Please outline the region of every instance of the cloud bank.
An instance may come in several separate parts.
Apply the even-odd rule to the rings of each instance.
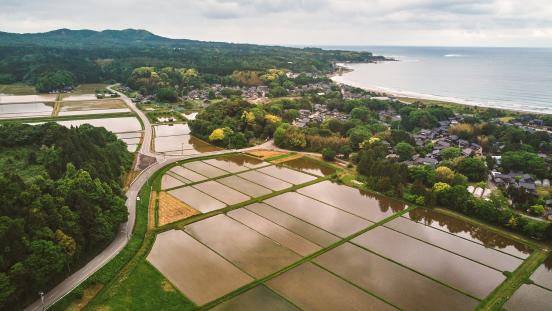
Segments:
[[[136,0],[106,0],[84,1],[54,0],[1,0],[0,5],[0,30],[14,32],[40,32],[61,28],[82,29],[86,28],[99,30],[133,28],[146,29],[161,35],[177,38],[270,44],[318,45],[437,45],[460,46],[552,46],[552,1],[548,0],[321,0],[161,0],[154,1]]]

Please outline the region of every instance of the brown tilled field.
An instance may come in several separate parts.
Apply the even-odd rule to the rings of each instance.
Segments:
[[[162,191],[159,194],[158,224],[160,226],[180,220],[187,218],[194,215],[199,214],[199,212],[174,197],[166,192]]]
[[[281,155],[288,153],[286,152],[272,150],[259,149],[255,150],[252,150],[245,153],[263,159]]]

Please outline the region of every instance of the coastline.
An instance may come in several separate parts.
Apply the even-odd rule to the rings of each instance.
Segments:
[[[411,91],[396,90],[380,86],[369,86],[354,82],[349,80],[344,77],[347,73],[354,71],[354,68],[347,66],[349,64],[341,63],[336,63],[335,66],[340,69],[340,72],[337,71],[328,76],[335,83],[346,85],[363,89],[367,91],[383,94],[382,95],[399,99],[404,98],[424,100],[440,102],[444,104],[459,105],[471,108],[480,109],[493,109],[502,110],[514,113],[525,113],[539,115],[547,115],[552,114],[552,109],[543,108],[543,110],[508,107],[504,107],[500,104],[485,103],[464,99],[419,93]]]

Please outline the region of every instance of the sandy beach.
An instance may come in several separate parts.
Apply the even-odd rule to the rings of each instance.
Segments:
[[[504,104],[496,102],[480,102],[464,99],[426,94],[403,90],[397,90],[381,86],[366,85],[352,80],[347,77],[348,73],[354,71],[354,68],[345,63],[337,63],[336,65],[345,69],[343,73],[337,73],[329,77],[334,81],[334,82],[360,88],[368,91],[380,93],[386,96],[398,98],[411,98],[415,99],[436,101],[467,106],[481,108],[490,108],[510,111],[515,112],[521,112],[537,114],[552,114],[552,110],[546,108],[538,109],[534,107],[530,108],[519,105],[519,107],[505,106]]]

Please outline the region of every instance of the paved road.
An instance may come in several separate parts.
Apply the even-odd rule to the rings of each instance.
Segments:
[[[65,296],[108,262],[120,252],[125,247],[129,240],[134,226],[136,215],[136,206],[137,196],[140,190],[152,175],[161,168],[171,163],[181,160],[211,155],[221,154],[258,148],[265,148],[271,145],[270,141],[262,145],[254,147],[237,150],[223,150],[193,155],[175,156],[168,158],[156,154],[151,151],[152,129],[151,124],[143,112],[139,110],[125,94],[119,93],[121,97],[127,104],[138,116],[142,121],[144,125],[144,137],[142,145],[140,149],[140,153],[157,158],[158,161],[141,172],[139,176],[132,182],[126,194],[127,198],[126,204],[128,211],[128,221],[121,225],[120,229],[115,238],[110,245],[78,271],[75,272],[47,293],[44,296],[44,303],[46,307],[50,306]],[[27,311],[42,310],[42,303],[39,299],[25,309]]]

